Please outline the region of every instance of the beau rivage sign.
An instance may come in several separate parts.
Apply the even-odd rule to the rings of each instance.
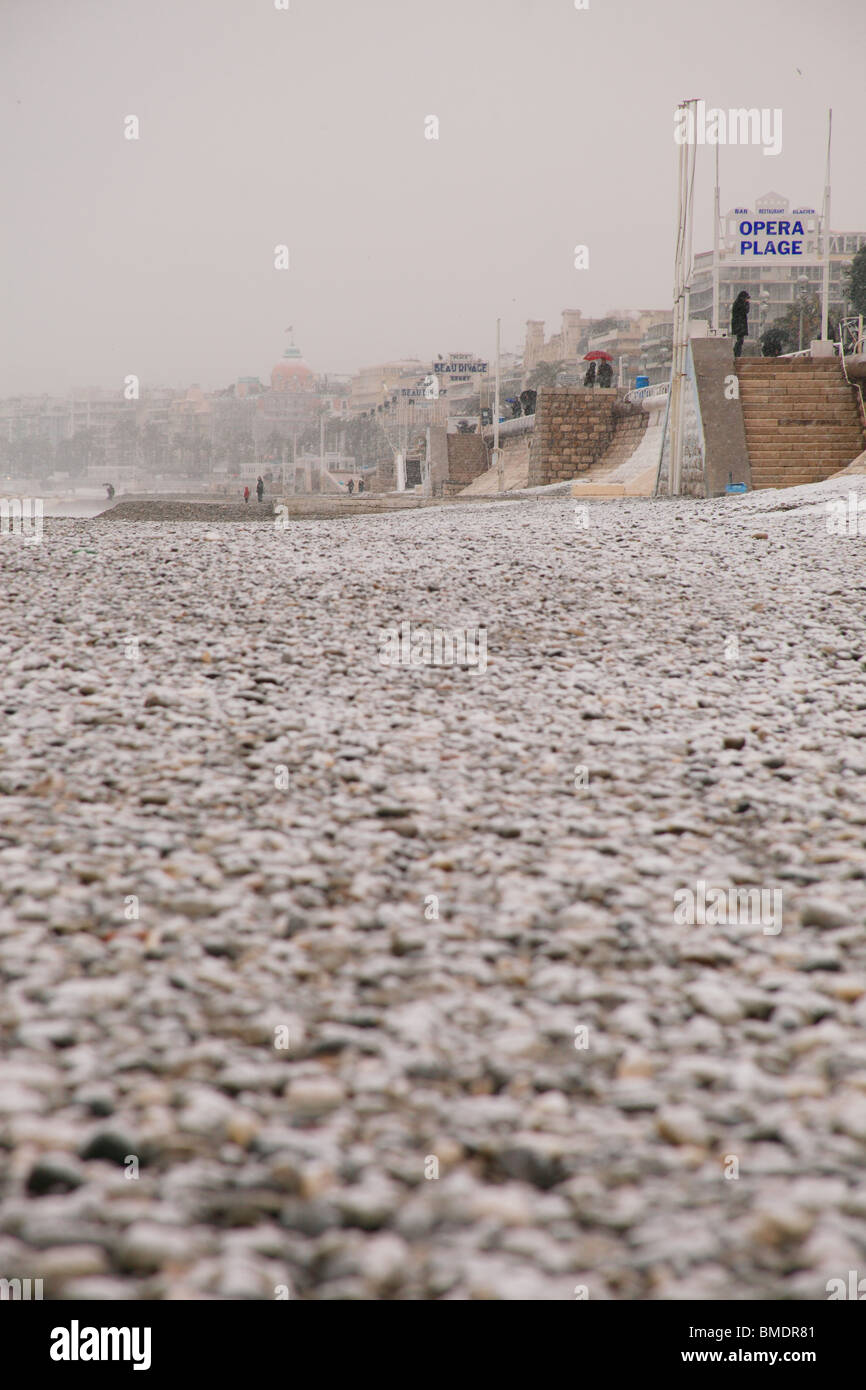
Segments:
[[[471,380],[474,374],[488,374],[488,363],[479,359],[468,353],[450,353],[447,359],[438,361],[433,364],[433,371],[437,374],[448,378],[454,383]]]
[[[786,200],[770,201],[765,199],[753,209],[746,207],[736,207],[728,215],[728,229],[725,249],[739,259],[768,258],[807,258],[817,255],[820,221],[813,206],[797,206],[789,210]]]

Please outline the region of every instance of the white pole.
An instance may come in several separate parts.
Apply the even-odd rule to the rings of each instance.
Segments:
[[[677,249],[675,265],[675,304],[677,332],[675,342],[674,372],[671,390],[671,445],[669,477],[671,495],[679,495],[681,486],[683,438],[684,379],[688,340],[689,291],[691,268],[692,241],[691,194],[696,151],[692,141],[680,144],[679,155],[678,216]],[[691,108],[697,99],[691,99],[682,104]]]
[[[324,428],[325,430],[324,413],[320,417],[320,490],[324,492],[325,488],[324,484],[325,470],[324,441]]]
[[[499,445],[500,386],[500,333],[501,319],[497,318],[496,331],[495,393],[494,414],[494,436],[493,455],[497,471],[497,491],[502,492],[504,487],[503,468]]]
[[[677,232],[674,273],[674,308],[672,370],[669,429],[670,433],[669,474],[668,479],[670,495],[678,495],[679,416],[678,403],[681,390],[681,324],[682,310],[681,293],[683,246],[683,190],[685,155],[685,146],[681,144],[678,151],[677,204]],[[682,110],[688,103],[681,103]]]
[[[719,172],[719,147],[718,142],[715,147],[715,181],[714,204],[714,240],[713,263],[713,295],[712,326],[715,334],[719,333],[720,268],[719,264],[720,244],[720,195]]]
[[[824,248],[822,287],[822,301],[821,338],[825,341],[828,337],[828,326],[830,283],[830,224],[831,206],[830,171],[832,124],[832,108],[828,112],[828,131],[823,216],[823,234]]]

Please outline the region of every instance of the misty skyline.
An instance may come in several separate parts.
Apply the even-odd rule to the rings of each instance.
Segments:
[[[667,308],[671,305],[675,219],[674,108],[685,97],[702,97],[709,106],[781,109],[783,149],[769,158],[758,146],[721,148],[722,211],[772,191],[821,207],[828,107],[833,106],[833,229],[866,229],[866,184],[862,171],[862,56],[866,48],[866,9],[856,0],[732,0],[724,5],[688,0],[591,0],[589,11],[576,11],[572,0],[479,0],[466,4],[381,0],[364,8],[348,0],[293,0],[287,12],[267,0],[177,0],[173,3],[6,0],[2,8],[4,330],[0,363],[0,395],[118,385],[132,372],[147,386],[199,383],[209,390],[248,374],[265,378],[286,344],[286,325],[314,371],[344,373],[384,359],[468,351],[492,358],[496,317],[501,314],[503,351],[521,348],[526,318],[543,318],[553,333],[565,307],[598,316],[613,308]],[[694,250],[711,248],[713,152],[698,150]],[[290,270],[274,270],[274,246],[289,246]],[[590,269],[574,270],[576,244],[589,246]],[[128,115],[141,121],[138,141],[123,138]],[[425,119],[439,120],[439,140],[425,139]]]

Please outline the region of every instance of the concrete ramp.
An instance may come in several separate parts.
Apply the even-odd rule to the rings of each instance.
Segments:
[[[525,489],[529,481],[530,455],[530,443],[531,435],[527,435],[509,447],[502,448],[503,474],[503,490],[508,491]],[[482,473],[460,492],[460,496],[479,496],[497,494],[499,490],[497,468],[491,468]]]
[[[616,441],[603,459],[584,476],[576,478],[572,485],[572,496],[580,498],[626,496],[651,496],[654,490],[662,441],[667,400],[666,395],[646,398],[640,402],[646,413],[646,424],[642,431],[631,434],[632,448],[624,458]]]

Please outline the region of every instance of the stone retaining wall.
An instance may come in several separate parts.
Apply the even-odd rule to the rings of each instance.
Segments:
[[[536,426],[530,458],[529,486],[542,486],[575,478],[592,467],[611,445],[618,427],[626,416],[642,417],[641,406],[625,401],[623,392],[616,388],[577,387],[543,388],[539,391],[536,406]],[[643,421],[636,429],[636,433],[644,428]]]

